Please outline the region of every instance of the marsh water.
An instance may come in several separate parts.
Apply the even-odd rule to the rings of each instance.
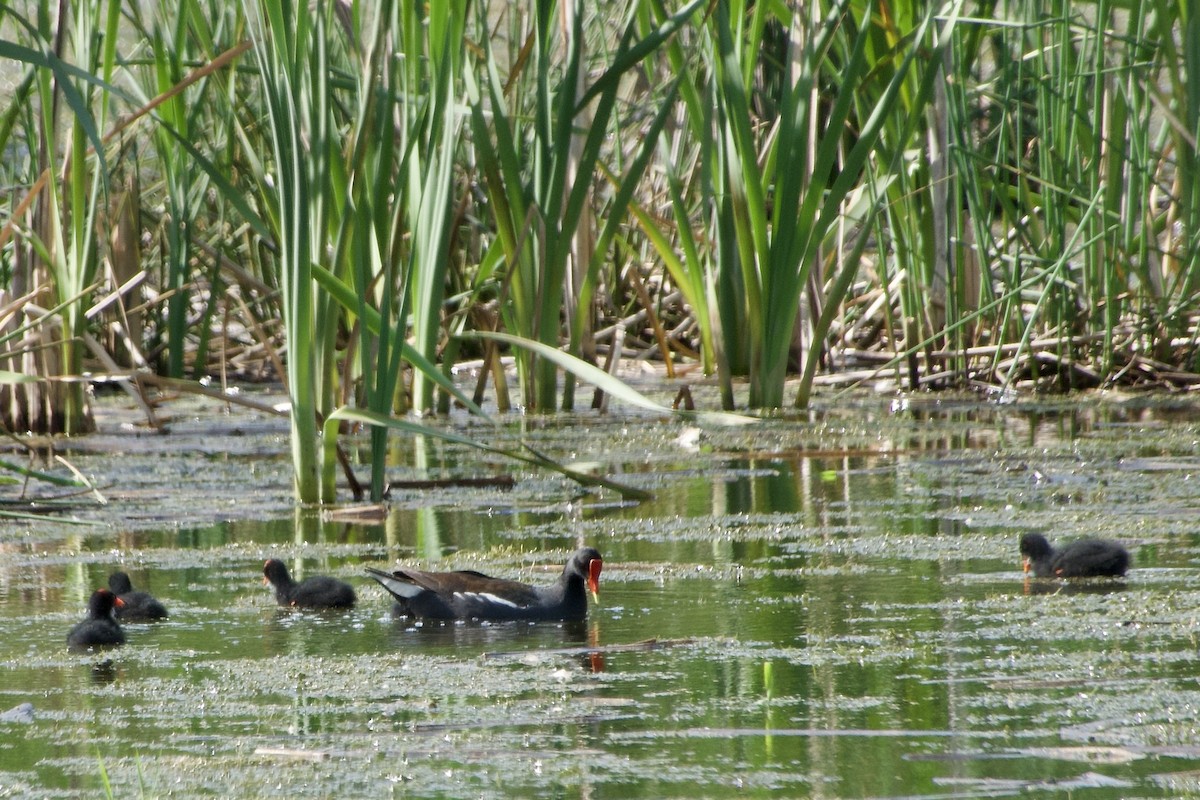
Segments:
[[[553,457],[597,469],[654,496],[637,504],[435,441],[396,439],[392,479],[399,484],[386,508],[330,516],[291,508],[285,427],[275,418],[176,401],[166,406],[170,432],[151,433],[116,399],[102,404],[99,435],[57,445],[62,456],[97,481],[105,503],[83,494],[39,521],[0,522],[0,711],[31,702],[33,718],[0,719],[0,797],[236,797],[748,797],[931,798],[1061,796],[1100,798],[1200,796],[1200,455],[1200,403],[1190,398],[1110,397],[1000,404],[935,396],[892,399],[843,398],[804,416],[727,429],[643,414],[509,419],[497,427],[455,419],[456,430],[497,443],[529,442]],[[600,596],[585,624],[417,624],[391,617],[389,599],[360,570],[396,562],[442,569],[468,568],[533,582],[551,582],[578,543],[596,545],[606,558]],[[100,654],[68,654],[63,638],[95,589],[118,567],[169,605],[169,621],[127,626],[128,644]],[[1133,552],[1134,568],[1123,582],[1027,582],[1020,568],[1016,539],[1030,529],[1063,541],[1086,535],[1120,539]],[[282,557],[299,576],[330,573],[355,584],[359,606],[342,614],[279,610],[260,577],[268,557]],[[511,474],[513,486],[458,483]]]

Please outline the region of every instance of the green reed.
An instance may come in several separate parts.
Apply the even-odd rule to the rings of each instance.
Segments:
[[[148,309],[167,372],[208,371],[219,320],[237,319],[282,366],[292,404],[297,497],[307,502],[333,498],[331,442],[321,442],[322,419],[371,426],[372,495],[382,496],[389,430],[383,418],[444,408],[449,397],[480,411],[447,377],[462,353],[484,351],[503,408],[502,348],[515,355],[524,408],[571,408],[576,379],[625,398],[614,378],[594,372],[592,333],[600,304],[638,303],[652,319],[676,290],[704,371],[717,376],[723,407],[780,408],[790,379],[802,406],[830,356],[871,348],[891,354],[889,366],[910,386],[1049,379],[1064,388],[1127,376],[1135,363],[1197,367],[1200,90],[1190,80],[1200,37],[1179,8],[1161,0],[986,3],[961,20],[959,6],[835,0],[804,6],[746,2],[514,3],[363,3],[189,0],[129,11],[133,37],[120,38],[120,4],[79,7],[60,20],[43,7],[28,21],[9,15],[14,41],[0,41],[0,53],[27,68],[0,120],[4,182],[39,190],[0,232],[0,279],[12,297],[35,297],[45,313],[5,323],[0,396],[29,391],[31,377],[83,375],[82,345],[100,329],[89,313],[102,262],[109,174],[149,176],[135,198],[156,222],[145,268],[162,304]],[[85,425],[83,382],[53,381],[50,403],[70,431]],[[116,115],[155,98],[153,119],[105,142]],[[235,60],[246,39],[255,55]],[[211,60],[213,72],[186,78]]]
[[[283,323],[287,338],[287,387],[291,405],[291,446],[297,500],[315,503],[319,498],[317,430],[321,378],[329,376],[319,358],[323,332],[316,329],[312,273],[314,252],[320,254],[326,221],[322,193],[329,180],[329,106],[325,16],[322,5],[312,11],[306,3],[294,4],[264,0],[246,8],[267,118],[267,132],[273,155],[273,170],[260,176],[276,239]]]
[[[586,219],[584,210],[592,198],[591,176],[598,170],[625,76],[673,37],[703,3],[693,0],[639,38],[636,19],[624,20],[605,64],[591,85],[584,78],[586,44],[582,3],[557,4],[539,0],[531,5],[529,27],[514,38],[526,43],[520,58],[511,58],[513,73],[502,77],[498,55],[492,42],[486,42],[479,76],[466,72],[475,159],[486,189],[496,236],[492,247],[499,255],[483,257],[505,267],[501,315],[508,331],[526,340],[554,347],[564,338],[563,311],[569,286],[593,285],[602,254],[576,250],[576,236]],[[530,348],[515,351],[525,404],[531,410],[552,411],[559,405],[557,368],[553,362],[538,358]],[[622,217],[629,194],[618,193],[606,209],[609,216]],[[636,181],[641,177],[626,170],[621,181]],[[571,407],[569,385],[562,404]],[[577,334],[573,339],[574,355],[579,355]],[[480,29],[486,29],[486,17],[481,16]]]
[[[1026,352],[1033,339],[1052,339],[1050,375],[1065,389],[1080,380],[1075,364],[1089,364],[1100,381],[1119,372],[1131,349],[1171,359],[1171,339],[1185,334],[1196,312],[1195,294],[1189,287],[1196,273],[1196,260],[1184,244],[1200,222],[1188,205],[1187,176],[1196,163],[1194,147],[1179,147],[1187,136],[1168,104],[1187,114],[1187,91],[1176,79],[1183,60],[1171,41],[1180,24],[1176,9],[1144,2],[1128,8],[1102,1],[1084,6],[1034,3],[998,4],[992,24],[976,18],[954,48],[951,67],[957,79],[948,85],[950,148],[961,202],[950,203],[951,227],[974,241],[974,248],[959,247],[961,314],[947,323],[969,333],[958,346],[1018,342]],[[992,366],[1003,383],[1013,382],[1028,359],[1010,358],[1002,365],[997,355]],[[924,329],[926,338],[938,334],[936,326]]]
[[[165,373],[172,377],[183,377],[188,353],[185,345],[194,328],[189,322],[192,301],[200,294],[192,290],[194,251],[193,233],[199,220],[201,204],[209,183],[187,151],[177,145],[175,136],[194,141],[213,119],[207,112],[208,99],[203,83],[186,92],[175,94],[158,106],[157,114],[164,124],[155,128],[150,138],[166,200],[161,223],[164,233],[161,244],[162,286],[167,295],[164,325],[166,330]],[[181,81],[199,56],[190,25],[207,18],[194,2],[182,3],[171,15],[161,5],[147,8],[150,18],[145,20],[141,6],[131,8],[131,22],[147,46],[142,76],[134,88],[147,90],[140,99],[146,103],[154,96],[169,92]]]

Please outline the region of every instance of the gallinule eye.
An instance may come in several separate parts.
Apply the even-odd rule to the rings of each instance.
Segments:
[[[1037,577],[1052,577],[1069,578],[1082,577],[1123,576],[1128,569],[1130,558],[1128,551],[1118,543],[1096,539],[1085,539],[1074,541],[1058,551],[1039,533],[1027,533],[1021,536],[1020,547],[1026,573],[1032,570]]]
[[[121,601],[108,589],[97,589],[90,597],[88,607],[88,617],[74,626],[67,635],[67,645],[74,650],[80,650],[95,646],[113,646],[123,644],[126,640],[123,630],[113,615],[114,606],[119,605]]]
[[[146,621],[167,618],[168,612],[164,605],[148,593],[133,590],[130,578],[124,571],[118,571],[109,576],[108,587],[121,601],[115,612],[117,619],[124,621]]]
[[[269,583],[274,587],[276,600],[280,606],[287,606],[307,608],[352,608],[357,600],[353,587],[343,581],[327,576],[314,576],[297,583],[291,577],[285,564],[276,558],[265,561],[263,570],[265,583]]]
[[[448,620],[472,619],[487,621],[524,620],[581,620],[587,615],[587,590],[597,595],[603,559],[597,550],[589,547],[577,550],[567,562],[559,580],[550,586],[536,587],[514,581],[494,578],[475,571],[427,572],[411,569],[401,569],[390,573],[368,567],[365,571],[395,597],[401,613],[421,618]]]

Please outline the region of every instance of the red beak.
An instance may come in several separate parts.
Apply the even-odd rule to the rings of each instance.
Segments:
[[[1031,562],[1029,558],[1023,558],[1023,570],[1026,574],[1030,571],[1031,567]]]
[[[590,560],[589,564],[588,587],[594,599],[598,597],[599,585],[599,579],[602,568],[602,562],[599,558]]]
[[[126,605],[124,601],[119,597],[115,597],[114,602],[114,606],[118,608],[122,608]]]

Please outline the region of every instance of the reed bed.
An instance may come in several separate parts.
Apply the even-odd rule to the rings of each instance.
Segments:
[[[317,0],[311,3],[185,1],[163,5],[106,3],[64,14],[51,7],[0,11],[0,55],[15,78],[0,123],[0,181],[6,199],[0,224],[0,412],[9,430],[87,430],[85,375],[120,379],[137,395],[136,372],[195,379],[284,381],[291,397],[298,498],[314,502],[334,496],[319,432],[327,419],[377,420],[483,404],[545,412],[576,407],[575,386],[639,361],[680,383],[699,373],[718,381],[725,410],[807,406],[814,386],[1067,390],[1121,384],[1188,389],[1198,381],[1197,306],[1200,206],[1196,54],[1178,4],[1028,1],[928,5],[859,0],[807,4],[641,0],[609,4]],[[373,424],[371,494],[382,494],[389,425]],[[476,393],[463,393],[450,375],[458,364],[476,365]]]

